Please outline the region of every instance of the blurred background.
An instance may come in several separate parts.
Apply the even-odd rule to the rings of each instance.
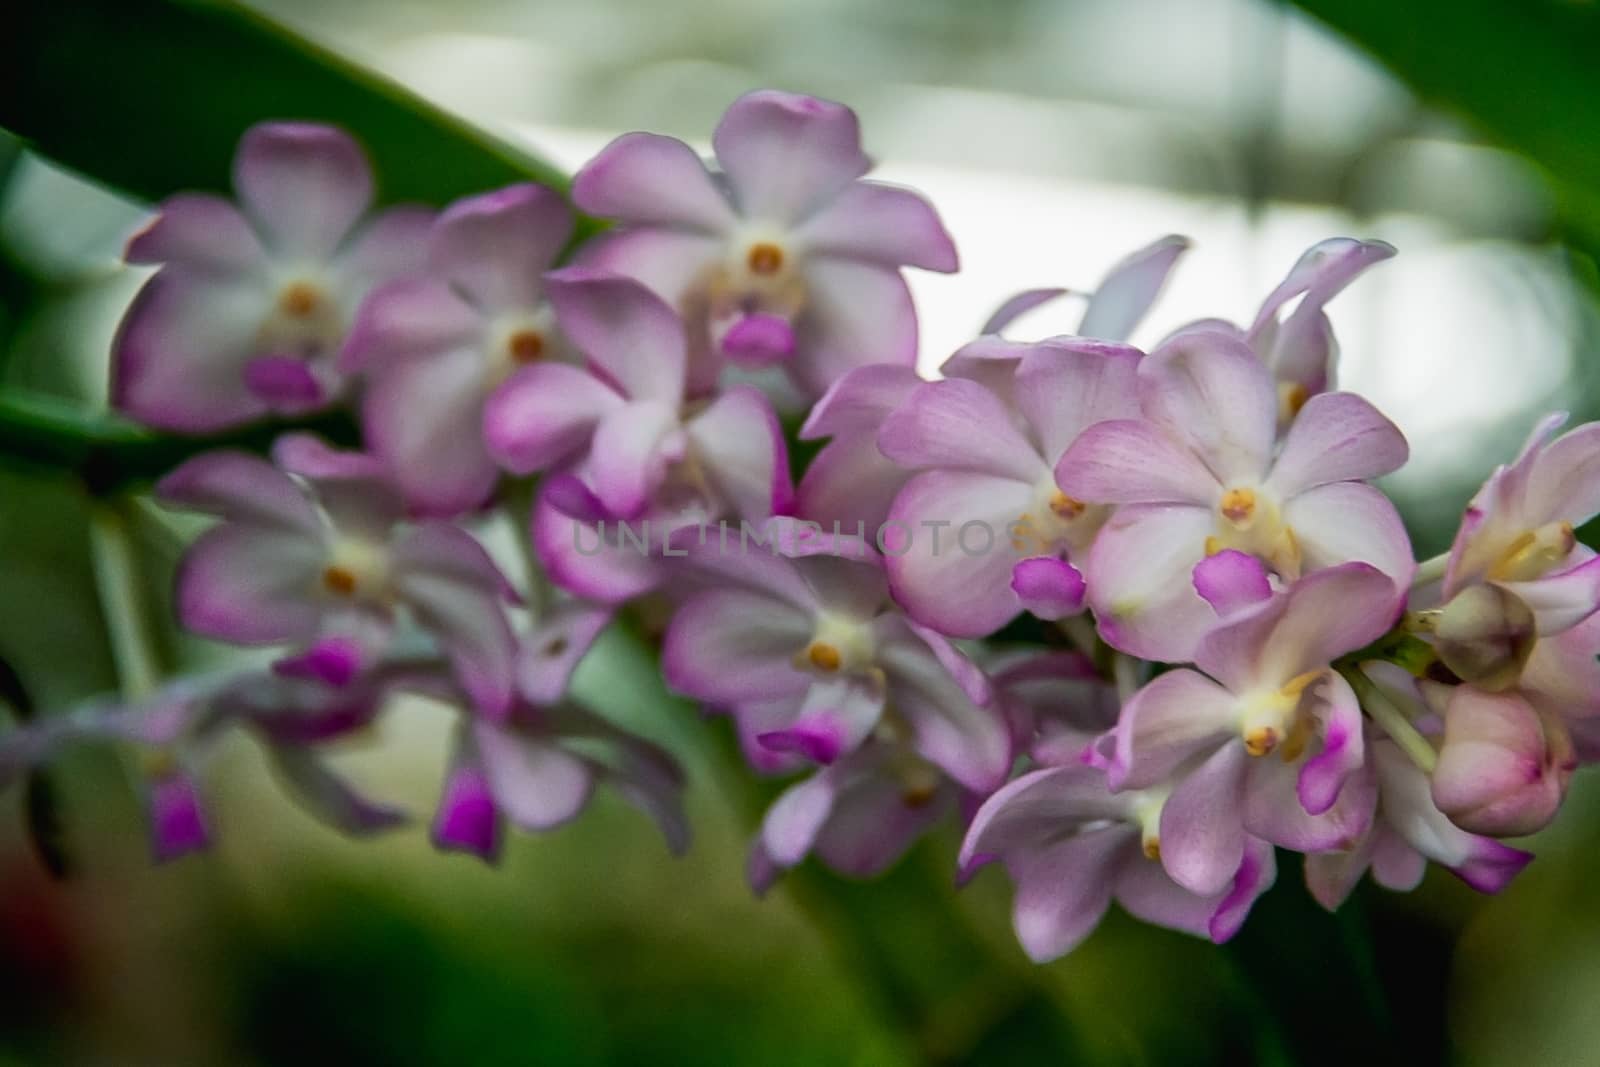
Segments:
[[[38,788],[0,798],[0,1063],[750,1064],[1391,1062],[1600,1063],[1600,912],[1590,887],[1600,870],[1600,786],[1580,774],[1561,820],[1530,844],[1540,858],[1502,897],[1481,899],[1441,871],[1405,898],[1365,887],[1336,918],[1311,905],[1292,861],[1237,941],[1223,949],[1112,917],[1080,951],[1047,968],[1028,965],[1008,931],[1009,889],[994,871],[954,894],[954,830],[927,842],[884,882],[860,887],[811,871],[759,902],[744,887],[745,844],[762,789],[726,774],[713,725],[601,651],[580,684],[603,709],[681,753],[690,769],[695,849],[674,861],[645,822],[608,797],[569,828],[512,842],[499,870],[429,850],[420,829],[356,844],[319,827],[274,789],[258,753],[239,738],[210,767],[219,847],[209,856],[151,869],[125,772],[107,753],[73,754]],[[1385,238],[1400,248],[1330,308],[1344,351],[1343,384],[1371,396],[1409,435],[1414,460],[1392,480],[1421,557],[1445,548],[1466,497],[1548,408],[1600,414],[1595,258],[1600,226],[1600,12],[1582,0],[1279,4],[1265,0],[742,0],[451,0],[270,0],[255,9],[572,171],[616,133],[647,128],[703,144],[728,101],[767,85],[840,99],[857,108],[881,177],[921,187],[937,204],[963,255],[960,276],[913,276],[930,370],[1018,288],[1092,285],[1117,257],[1169,231],[1196,239],[1139,341],[1203,314],[1245,320],[1307,245],[1331,235]],[[143,275],[116,262],[147,207],[5,143],[0,212],[0,334],[4,382],[90,402],[103,400],[108,339]],[[0,647],[47,710],[112,687],[76,486],[31,471],[0,469]],[[441,779],[446,717],[419,703],[400,708],[373,743],[342,757],[363,785],[427,811]],[[98,95],[115,107],[117,70],[89,70],[58,104],[67,134]],[[171,528],[151,517],[142,544],[158,597],[178,544]],[[23,23],[7,62],[54,63]],[[1038,337],[1072,323],[1068,309],[1035,312],[1018,330]],[[177,661],[197,667],[218,653],[174,637]],[[103,0],[85,7],[78,30],[95,33]]]

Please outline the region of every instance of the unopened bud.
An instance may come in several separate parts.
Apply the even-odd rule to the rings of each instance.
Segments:
[[[1495,584],[1477,584],[1464,589],[1441,610],[1433,623],[1439,658],[1457,677],[1483,691],[1500,693],[1516,685],[1537,641],[1537,630],[1533,612],[1520,597]]]
[[[1559,807],[1575,763],[1570,737],[1562,723],[1540,715],[1524,698],[1509,694],[1488,694],[1463,684],[1451,693],[1445,713],[1445,735],[1431,782],[1433,803],[1459,827],[1469,832],[1498,837],[1530,834],[1549,823]]]

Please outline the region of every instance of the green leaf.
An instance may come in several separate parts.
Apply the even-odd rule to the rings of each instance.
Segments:
[[[154,201],[182,189],[227,191],[234,147],[245,128],[265,119],[311,120],[338,124],[353,133],[370,152],[378,177],[380,202],[412,201],[440,205],[459,196],[527,179],[564,189],[567,179],[549,164],[438,109],[398,85],[333,54],[259,14],[216,0],[26,0],[9,9],[0,43],[0,124],[60,163],[139,198]]]
[[[92,493],[104,495],[150,483],[193,455],[216,448],[236,448],[263,454],[278,435],[293,428],[317,433],[337,444],[353,445],[358,441],[355,426],[347,414],[335,411],[301,420],[254,423],[215,435],[196,437],[154,432],[110,413],[86,412],[81,406],[44,395],[14,389],[0,392],[0,463],[16,467],[73,472]]]
[[[1500,143],[1527,156],[1546,172],[1574,222],[1591,235],[1600,234],[1600,66],[1600,9],[1591,4],[1500,0],[1295,0],[1295,4],[1369,51],[1429,103],[1464,114]]]

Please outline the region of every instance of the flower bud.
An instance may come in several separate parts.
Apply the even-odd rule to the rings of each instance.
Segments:
[[[1496,584],[1475,584],[1461,591],[1441,610],[1434,627],[1439,658],[1456,676],[1477,689],[1492,693],[1502,692],[1516,685],[1537,641],[1536,621],[1532,611],[1520,597]]]
[[[1495,837],[1518,836],[1536,831],[1551,822],[1561,802],[1576,760],[1564,725],[1539,715],[1523,697],[1507,694],[1489,694],[1463,684],[1451,694],[1446,710],[1444,740],[1432,778],[1433,803],[1463,830]]]

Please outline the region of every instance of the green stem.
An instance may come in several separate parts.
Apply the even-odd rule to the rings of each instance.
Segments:
[[[1356,666],[1340,667],[1340,674],[1350,683],[1363,707],[1372,718],[1423,772],[1431,774],[1437,762],[1437,754],[1430,743],[1412,724],[1404,712]]]
[[[145,628],[149,618],[144,601],[141,579],[128,528],[128,515],[121,505],[102,502],[92,507],[89,530],[93,565],[104,620],[123,697],[130,702],[146,698],[158,688],[162,673]]]
[[[1444,576],[1450,557],[1450,553],[1442,553],[1419,563],[1417,572],[1412,583],[1412,588],[1418,588],[1439,580]]]
[[[91,412],[58,397],[7,388],[0,392],[0,462],[69,473],[78,477],[93,494],[104,496],[151,483],[190,457],[216,448],[235,448],[264,454],[278,435],[291,430],[315,431],[338,443],[355,443],[357,434],[347,414],[334,412],[290,422],[262,422],[206,436],[187,436],[150,431],[109,412]]]

